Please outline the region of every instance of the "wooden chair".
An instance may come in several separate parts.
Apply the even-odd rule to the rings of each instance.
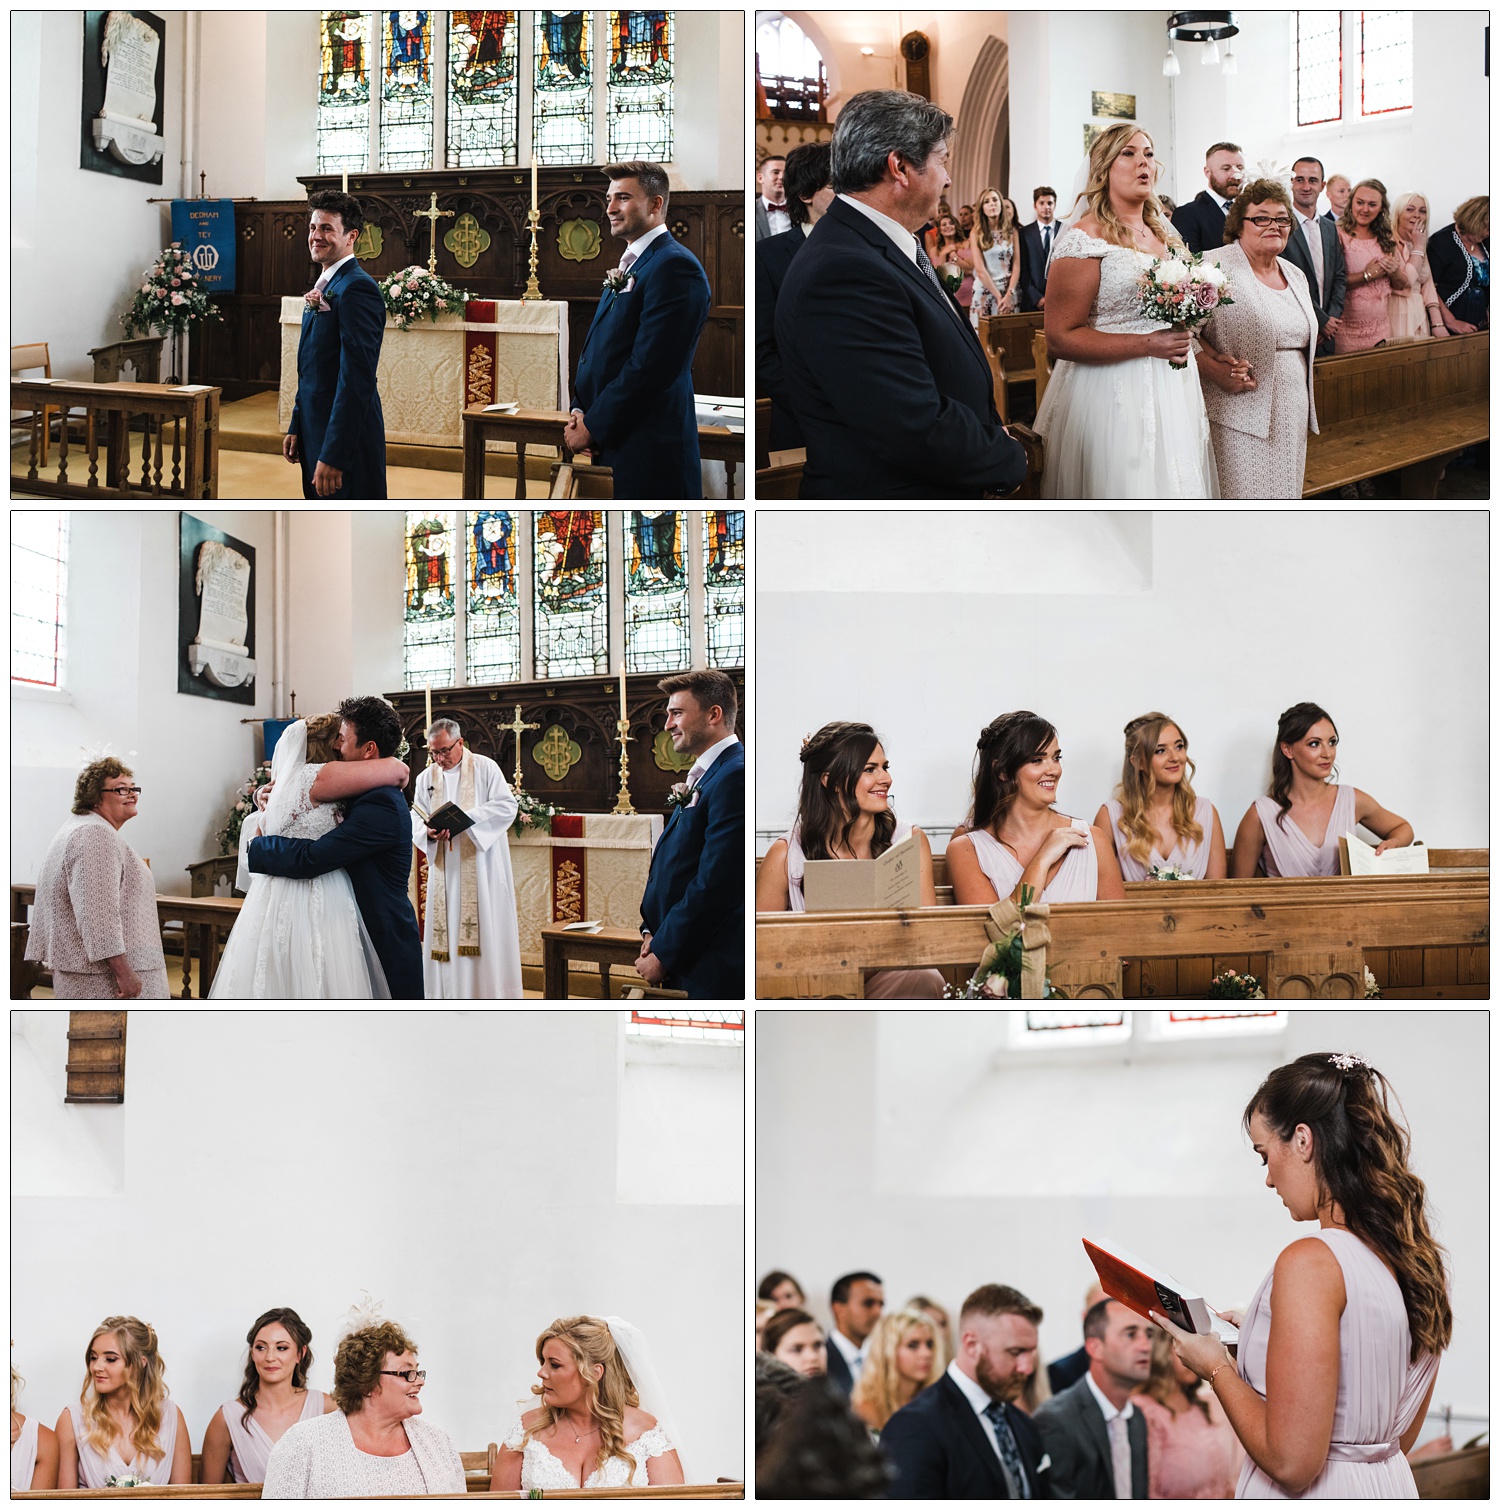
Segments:
[[[50,362],[49,343],[12,344],[11,353],[12,358],[11,367],[13,381],[20,373],[41,368],[46,379],[52,377]],[[61,416],[64,411],[60,405],[43,405],[41,409],[41,429],[40,462],[45,466],[48,458],[51,416],[56,415]],[[14,424],[19,411],[12,409],[12,423]]]

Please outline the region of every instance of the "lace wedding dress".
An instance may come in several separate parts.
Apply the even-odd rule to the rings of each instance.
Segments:
[[[1203,499],[1219,497],[1218,478],[1199,376],[1191,356],[1186,370],[1174,370],[1164,358],[1144,357],[1106,363],[1056,362],[1033,427],[1045,442],[1045,468],[1040,489],[1044,499]],[[1092,328],[1107,333],[1145,334],[1168,326],[1140,315],[1139,275],[1150,259],[1071,227],[1057,239],[1052,254],[1053,266],[1063,257],[1100,259],[1099,291],[1088,321]]]
[[[384,973],[360,913],[348,873],[340,869],[310,880],[260,874],[253,875],[239,916],[231,932],[209,994],[212,999],[389,999]],[[332,831],[338,820],[334,806],[314,803],[309,791],[322,765],[299,764],[276,781],[289,783],[265,814],[265,833],[315,840]]]
[[[634,1471],[622,1458],[612,1457],[599,1469],[595,1469],[580,1487],[565,1465],[550,1452],[546,1445],[534,1438],[524,1443],[521,1490],[589,1489],[645,1487],[649,1484],[647,1460],[675,1450],[675,1445],[660,1424],[649,1429],[638,1438],[626,1444],[626,1449],[636,1461]],[[518,1419],[502,1443],[510,1451],[523,1451],[524,1428]]]

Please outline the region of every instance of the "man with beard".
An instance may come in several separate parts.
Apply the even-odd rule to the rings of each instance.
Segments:
[[[1151,1324],[1117,1301],[1105,1299],[1092,1306],[1084,1320],[1085,1348],[1090,1359],[1089,1370],[1079,1381],[1038,1407],[1035,1422],[1051,1461],[1054,1496],[1075,1499],[1148,1498],[1146,1422],[1129,1397],[1148,1381],[1154,1330]]]
[[[942,1377],[889,1419],[879,1441],[897,1475],[890,1497],[913,1499],[1050,1498],[1050,1479],[1042,1439],[1030,1418],[1014,1404],[1038,1365],[1037,1330],[1043,1311],[1010,1286],[987,1284],[972,1292],[960,1309],[958,1354]]]
[[[1196,255],[1223,245],[1223,230],[1229,206],[1239,193],[1245,177],[1244,158],[1240,147],[1230,142],[1219,142],[1208,148],[1203,171],[1209,185],[1187,204],[1179,206],[1172,217],[1172,223],[1190,251]]]

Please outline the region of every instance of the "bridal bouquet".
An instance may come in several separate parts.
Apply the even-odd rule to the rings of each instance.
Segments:
[[[392,320],[399,329],[406,331],[414,321],[424,318],[435,322],[441,313],[463,313],[467,304],[474,296],[451,285],[441,278],[423,268],[411,266],[388,275],[379,284],[381,295]]]
[[[238,851],[240,832],[244,821],[255,808],[255,794],[272,780],[271,763],[267,761],[256,768],[248,782],[238,789],[234,806],[230,812],[225,826],[219,831],[220,853],[226,855],[234,854]]]
[[[1141,315],[1149,320],[1169,322],[1175,330],[1190,330],[1206,322],[1218,306],[1233,304],[1229,279],[1217,265],[1186,255],[1174,256],[1164,259],[1141,253],[1145,266],[1140,276]],[[1173,360],[1168,364],[1176,370],[1184,370],[1188,363]]]

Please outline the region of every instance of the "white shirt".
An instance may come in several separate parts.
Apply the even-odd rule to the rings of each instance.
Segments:
[[[321,273],[318,280],[322,287],[326,288],[339,268],[347,261],[354,260],[355,254],[352,252],[328,267]]]
[[[1095,1399],[1101,1410],[1106,1426],[1118,1415],[1128,1421],[1134,1413],[1133,1401],[1128,1399],[1123,1409],[1117,1409],[1107,1398],[1100,1389],[1089,1371],[1084,1376]]]
[[[1221,209],[1227,215],[1228,210],[1233,201],[1232,199],[1227,199],[1220,195],[1213,189],[1209,187],[1208,192],[1212,198],[1216,201]]]
[[[649,245],[660,236],[670,234],[666,225],[664,223],[652,228],[641,236],[627,244],[626,252],[633,253],[636,259],[640,257]]]
[[[993,1402],[982,1386],[961,1370],[955,1360],[948,1365],[947,1376],[959,1388],[974,1411],[994,1451],[1011,1498],[1017,1498],[1017,1488],[1001,1455],[993,1424],[986,1414]]]
[[[765,211],[770,229],[774,233],[783,232],[791,228],[791,221],[785,203],[778,205],[771,202],[762,195],[761,201]]]
[[[687,779],[691,785],[699,782],[721,754],[738,742],[736,735],[729,735],[714,744],[696,759]],[[839,1336],[836,1330],[833,1335]]]
[[[848,1366],[852,1377],[855,1382],[859,1380],[865,1358],[864,1351],[843,1335],[837,1328],[832,1328],[828,1334],[828,1339],[837,1347]]]
[[[875,209],[868,204],[841,192],[837,198],[857,210],[884,231],[914,266],[917,262],[917,243],[915,235],[891,217]]]

